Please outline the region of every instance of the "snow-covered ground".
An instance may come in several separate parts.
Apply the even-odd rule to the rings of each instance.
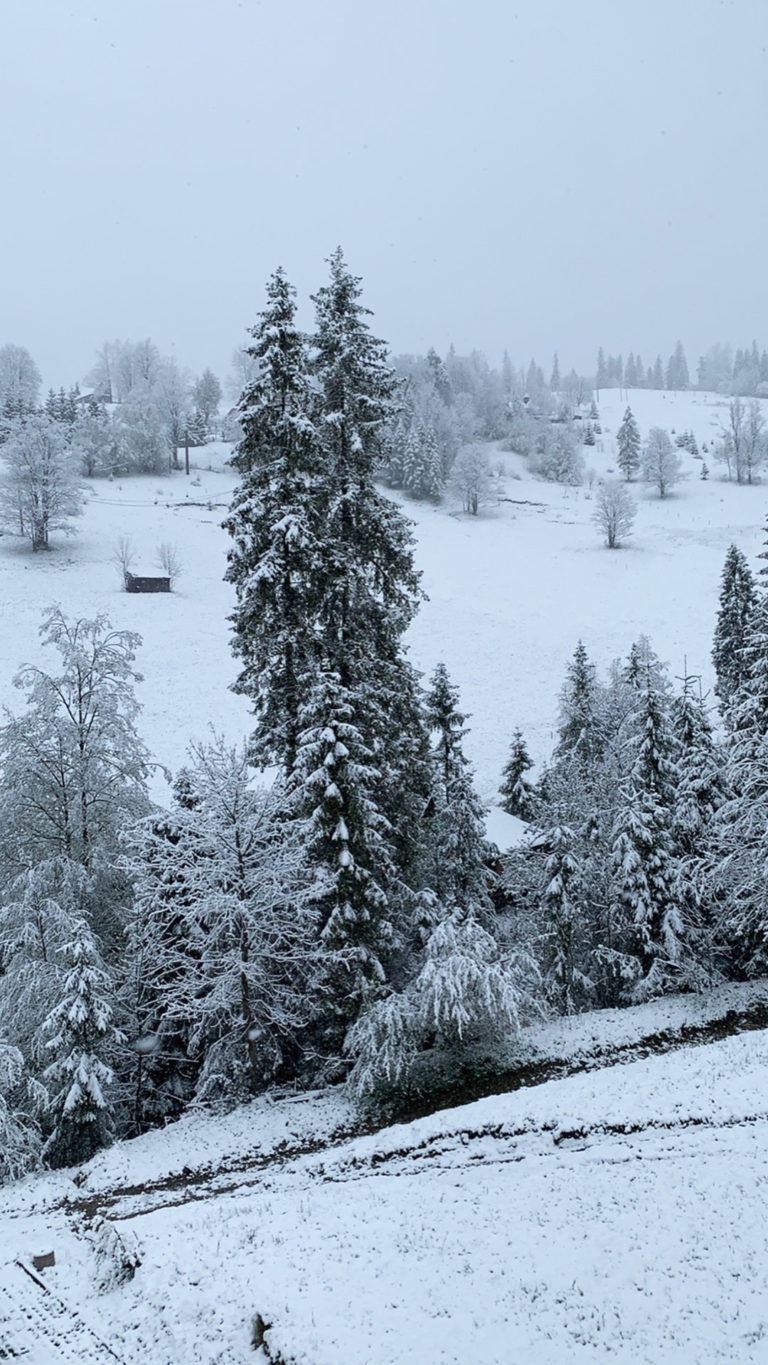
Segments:
[[[65,1173],[29,1180],[0,1194],[0,1286],[12,1300],[20,1287],[12,1261],[54,1249],[57,1266],[44,1272],[45,1282],[85,1331],[90,1327],[124,1362],[232,1364],[255,1359],[249,1342],[257,1312],[269,1324],[268,1345],[293,1365],[401,1365],[465,1365],[567,1365],[571,1361],[760,1363],[768,1358],[768,1234],[762,1205],[768,1177],[767,1033],[761,1031],[491,1098],[365,1137],[338,1137],[350,1117],[343,1103],[323,1095],[271,1106],[262,1100],[225,1120],[192,1119],[101,1155],[76,1187]],[[99,1294],[89,1220],[100,1215],[111,1219],[126,1242],[137,1236],[142,1263],[132,1281]],[[47,1342],[46,1365],[65,1359]],[[212,1146],[221,1163],[237,1158],[217,1175]]]
[[[481,796],[492,802],[515,725],[523,729],[536,762],[545,760],[551,749],[558,691],[578,638],[601,667],[626,652],[637,635],[645,632],[678,677],[686,666],[712,685],[710,652],[720,574],[728,545],[735,540],[751,558],[761,546],[767,486],[740,487],[726,481],[709,454],[710,480],[700,480],[701,463],[682,450],[687,479],[664,501],[635,484],[640,506],[632,539],[623,551],[605,551],[591,519],[594,505],[589,486],[567,489],[528,478],[521,458],[493,452],[506,471],[498,486],[499,501],[476,518],[458,514],[447,504],[437,508],[398,499],[415,524],[418,563],[428,597],[409,635],[415,666],[427,673],[444,659],[472,716],[467,748],[476,768]],[[188,744],[214,727],[233,742],[249,732],[248,704],[228,690],[238,670],[227,643],[234,595],[223,581],[228,538],[220,526],[235,478],[223,465],[227,448],[208,447],[193,453],[202,468],[192,474],[90,482],[90,498],[76,539],[58,538],[51,554],[33,556],[8,535],[0,539],[0,598],[3,603],[3,652],[0,670],[0,703],[21,705],[11,680],[20,663],[41,660],[37,631],[42,610],[56,600],[70,613],[87,616],[106,611],[115,626],[137,630],[145,639],[140,655],[143,735],[160,764],[175,770],[184,760]],[[727,414],[726,400],[713,395],[637,391],[628,394],[644,438],[651,425],[693,430],[699,444],[712,442]],[[117,539],[128,535],[138,551],[137,571],[153,572],[157,545],[166,541],[178,546],[185,568],[174,595],[125,595],[111,558]],[[608,389],[599,402],[603,434],[595,448],[585,447],[586,462],[600,477],[615,467],[615,434],[626,405],[626,394]],[[168,790],[159,775],[154,794],[162,800]]]

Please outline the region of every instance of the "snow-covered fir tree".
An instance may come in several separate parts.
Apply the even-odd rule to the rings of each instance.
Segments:
[[[583,932],[579,902],[579,863],[574,851],[574,834],[567,826],[559,825],[546,832],[545,841],[549,850],[545,866],[546,882],[542,907],[546,965],[545,981],[552,999],[563,1014],[571,1014],[587,997],[592,984],[579,969],[580,947],[579,940]]]
[[[617,463],[627,481],[633,480],[640,471],[640,463],[641,441],[638,426],[630,407],[627,407],[617,433]]]
[[[671,830],[676,768],[676,745],[662,697],[649,674],[638,701],[636,749],[623,803],[615,823],[613,848],[614,900],[619,925],[623,927],[630,952],[637,960],[638,977],[633,993],[635,1000],[663,993],[678,980],[683,949],[683,928],[676,886],[676,866]]]
[[[716,692],[727,718],[730,703],[745,679],[747,668],[745,653],[747,636],[755,609],[757,596],[754,578],[744,555],[734,544],[727,551],[721,579],[718,614],[713,643],[712,658],[717,677]]]
[[[304,832],[307,856],[316,878],[312,893],[324,961],[320,969],[321,985],[329,1015],[328,1033],[331,1038],[353,1018],[365,1001],[379,992],[386,978],[385,958],[393,939],[392,911],[388,894],[396,879],[390,826],[378,799],[381,776],[373,751],[357,721],[356,695],[344,687],[337,673],[319,673],[314,689],[303,708],[296,761],[288,782],[288,805]]]
[[[711,821],[726,799],[728,789],[725,774],[725,754],[715,738],[705,703],[700,693],[700,679],[687,674],[683,679],[682,693],[675,700],[672,710],[672,722],[677,745],[677,770],[673,804],[673,834],[679,853],[688,857],[700,854],[706,845]]]
[[[248,352],[257,374],[244,389],[238,409],[243,434],[232,461],[241,478],[224,525],[232,537],[226,576],[236,589],[237,606],[233,616],[233,649],[243,665],[233,689],[248,696],[256,717],[251,743],[255,762],[277,763],[289,772],[295,756],[299,713],[319,653],[314,624],[325,570],[321,549],[327,490],[321,475],[322,454],[316,429],[317,402],[309,371],[308,341],[296,325],[295,291],[279,269],[267,283],[267,304],[253,330]]]
[[[111,1000],[115,987],[101,959],[93,938],[83,922],[78,935],[62,950],[68,970],[64,980],[62,997],[43,1025],[55,1059],[44,1072],[50,1092],[49,1109],[53,1127],[44,1148],[46,1160],[53,1166],[64,1166],[86,1161],[114,1137],[113,1113],[109,1092],[114,1073],[106,1058],[109,1048],[120,1039],[112,1021]]]
[[[488,890],[492,852],[485,834],[485,810],[474,788],[472,770],[463,752],[462,740],[466,732],[464,724],[467,718],[460,710],[458,692],[451,682],[445,665],[441,662],[436,667],[425,698],[427,724],[433,739],[434,773],[428,811],[428,849],[427,860],[429,884],[441,905],[471,905],[479,914],[489,907]]]
[[[591,770],[601,755],[604,747],[603,723],[600,714],[600,695],[595,667],[590,661],[582,641],[579,641],[567,669],[565,682],[560,694],[559,711],[558,741],[554,751],[555,760],[571,759],[587,771]]]
[[[502,808],[508,813],[521,819],[526,820],[530,812],[533,790],[532,784],[524,776],[533,766],[522,731],[518,728],[514,730],[509,756],[502,773],[502,779],[499,790]]]

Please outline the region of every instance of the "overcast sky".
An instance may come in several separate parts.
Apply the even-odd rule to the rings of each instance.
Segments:
[[[680,335],[691,362],[715,340],[768,343],[768,0],[374,0],[0,0],[2,166],[0,340],[28,346],[49,385],[80,379],[102,339],[147,337],[198,371],[208,363],[222,375],[262,304],[264,279],[281,263],[304,297],[324,282],[328,252],[340,243],[375,315],[375,328],[396,351],[478,347],[496,362],[506,347],[516,364],[535,356],[547,370],[556,347],[562,364],[592,371],[596,348],[667,355]]]

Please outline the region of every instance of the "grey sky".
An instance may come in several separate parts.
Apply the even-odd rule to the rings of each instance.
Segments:
[[[547,368],[555,347],[566,366],[592,369],[596,347],[641,350],[646,364],[681,337],[692,361],[713,340],[768,343],[768,174],[768,0],[386,0],[3,0],[0,4],[0,121],[5,192],[0,234],[3,274],[0,339],[28,346],[50,384],[80,378],[103,338],[148,336],[197,370],[208,364],[222,374],[261,304],[265,278],[280,263],[304,296],[324,282],[328,253],[340,242],[376,316],[376,329],[396,351],[479,347],[496,361],[506,346],[516,364],[535,356]]]

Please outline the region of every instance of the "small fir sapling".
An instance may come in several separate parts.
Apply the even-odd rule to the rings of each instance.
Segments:
[[[527,819],[530,813],[533,794],[533,786],[524,776],[533,766],[522,732],[518,727],[514,732],[509,756],[502,774],[502,781],[499,789],[502,807],[506,812],[523,820]]]

